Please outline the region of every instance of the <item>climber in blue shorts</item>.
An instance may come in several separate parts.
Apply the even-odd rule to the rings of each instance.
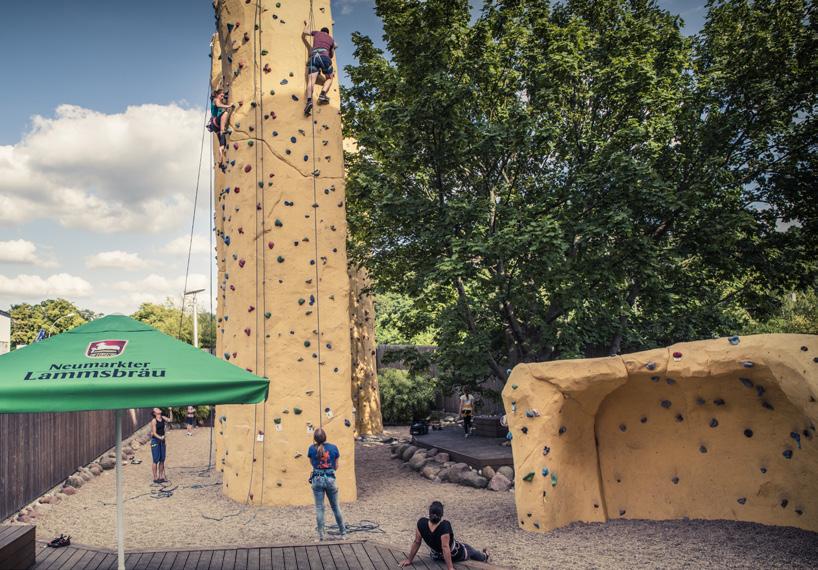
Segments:
[[[305,29],[301,36],[305,38],[312,37],[312,43],[307,63],[308,81],[306,96],[307,101],[304,112],[305,116],[310,116],[313,106],[313,91],[319,72],[323,74],[325,79],[323,86],[318,98],[319,105],[329,104],[330,100],[327,93],[332,83],[334,76],[332,61],[337,45],[329,32],[328,28],[324,27],[319,31],[311,30],[309,24],[305,21]]]

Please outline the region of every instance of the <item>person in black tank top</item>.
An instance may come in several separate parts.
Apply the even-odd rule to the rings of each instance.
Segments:
[[[482,552],[465,543],[457,541],[450,523],[442,518],[444,510],[443,504],[435,500],[429,507],[429,516],[420,518],[417,523],[415,539],[411,547],[408,558],[399,563],[401,567],[411,565],[422,543],[424,543],[430,548],[432,559],[445,562],[448,570],[453,570],[453,563],[469,560],[488,562],[489,554],[485,548]]]
[[[152,466],[153,482],[156,484],[167,482],[165,478],[166,440],[166,436],[165,432],[167,423],[171,422],[172,412],[168,409],[169,417],[163,416],[160,408],[154,408],[153,413],[154,417],[151,422],[151,449],[153,462]]]

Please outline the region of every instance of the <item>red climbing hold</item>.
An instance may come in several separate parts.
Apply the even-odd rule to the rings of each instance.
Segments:
[[[248,312],[253,312],[255,309],[255,307],[251,305],[250,305],[248,309]]]
[[[252,167],[250,164],[246,164],[248,165],[245,165],[244,170],[245,173],[249,173],[252,169]]]
[[[248,336],[250,336],[251,332],[251,329],[248,327],[244,329],[244,333]]]
[[[242,268],[244,267],[246,262],[245,261],[244,259],[239,259],[238,262],[239,267]]]
[[[274,244],[271,240],[269,243],[268,241],[268,247],[269,249],[273,249],[274,248]]]

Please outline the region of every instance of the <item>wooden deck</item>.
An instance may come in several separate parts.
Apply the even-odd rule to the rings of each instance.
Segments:
[[[430,431],[427,435],[419,436],[414,436],[414,444],[419,447],[429,449],[435,447],[438,451],[448,453],[452,461],[463,462],[477,469],[487,466],[495,468],[505,465],[513,466],[512,448],[499,445],[507,439],[472,436],[465,438],[462,429],[448,427],[438,431]]]
[[[262,570],[270,569],[299,570],[394,570],[405,557],[405,553],[396,547],[369,540],[351,540],[342,542],[330,542],[295,545],[253,546],[218,549],[191,550],[175,549],[156,551],[133,551],[126,553],[126,569],[131,570]],[[38,542],[36,564],[32,567],[37,570],[116,570],[116,552],[109,550],[77,545],[57,549],[47,548],[44,542]],[[445,570],[445,565],[432,561],[423,548],[416,557],[412,568],[424,570]],[[497,569],[501,567],[475,562],[454,564],[457,569],[487,570]]]

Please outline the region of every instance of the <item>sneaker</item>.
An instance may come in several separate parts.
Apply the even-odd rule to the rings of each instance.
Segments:
[[[325,92],[321,92],[318,98],[319,105],[325,105],[330,103],[330,100]]]
[[[313,105],[312,99],[308,99],[304,111],[304,115],[306,116],[310,116],[312,111]]]

